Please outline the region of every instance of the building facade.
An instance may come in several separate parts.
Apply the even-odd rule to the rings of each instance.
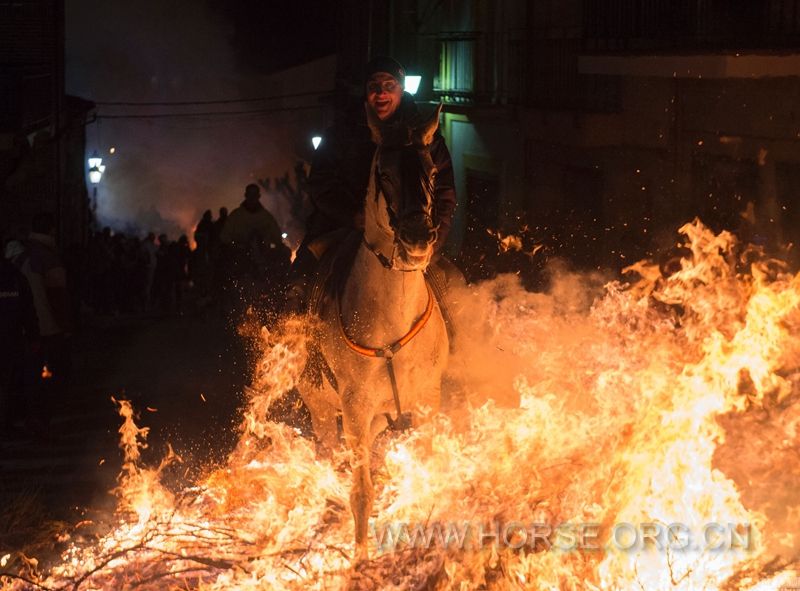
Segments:
[[[766,243],[797,239],[800,129],[796,105],[800,104],[800,0],[679,0],[458,0],[395,0],[388,2],[360,2],[359,20],[351,21],[340,45],[344,78],[371,55],[390,53],[422,77],[419,100],[444,103],[442,127],[453,156],[460,204],[449,250],[470,268],[474,277],[504,270],[502,259],[486,260],[501,238],[510,233],[521,236],[523,257],[514,261],[538,269],[547,257],[563,257],[582,267],[619,266],[672,245],[678,225],[698,216],[714,228],[738,230],[751,240]]]
[[[57,217],[59,242],[63,245],[83,243],[89,223],[89,211],[85,180],[84,144],[85,140],[84,122],[93,105],[79,98],[66,96],[64,89],[64,49],[63,0],[16,0],[0,3],[0,233],[5,238],[24,235],[33,215],[39,212],[51,212]]]

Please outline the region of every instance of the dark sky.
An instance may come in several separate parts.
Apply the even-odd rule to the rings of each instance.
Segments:
[[[298,1],[276,0],[210,0],[214,10],[226,16],[233,25],[233,42],[239,62],[257,71],[266,72],[317,58],[335,51],[336,13],[337,2],[333,0]]]
[[[335,1],[293,2],[282,0],[138,0],[131,2],[88,0],[69,0],[66,4],[66,60],[67,92],[98,102],[165,102],[239,99],[276,94],[265,82],[265,74],[334,53],[336,44]],[[88,151],[98,150],[108,167],[99,189],[98,208],[104,223],[137,224],[140,231],[166,231],[172,235],[189,230],[205,208],[232,207],[239,203],[244,186],[255,179],[282,174],[300,154],[290,153],[293,138],[287,137],[286,118],[280,113],[273,115],[202,118],[102,119],[86,127]],[[131,115],[191,111],[193,107],[98,106],[99,115]],[[259,104],[237,103],[220,107],[197,108],[201,111],[258,108]]]

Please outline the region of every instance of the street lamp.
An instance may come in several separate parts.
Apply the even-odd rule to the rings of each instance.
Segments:
[[[102,158],[98,157],[96,150],[88,160],[89,170],[89,178],[92,184],[99,184],[106,167],[102,163]]]
[[[106,167],[102,163],[102,158],[99,157],[97,151],[94,151],[92,157],[88,158],[88,171],[89,179],[93,186],[93,191],[91,207],[92,215],[94,219],[92,223],[96,222],[97,202],[97,186],[101,179]]]
[[[311,140],[314,150],[316,150],[319,146],[322,140],[322,136],[312,136]]]
[[[419,88],[421,81],[421,75],[407,75],[405,78],[404,90],[410,94],[415,95]]]

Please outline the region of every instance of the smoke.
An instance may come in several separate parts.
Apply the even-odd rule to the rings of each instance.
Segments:
[[[98,105],[99,120],[87,126],[87,156],[96,150],[108,167],[98,188],[97,211],[101,223],[120,229],[165,232],[174,238],[178,233],[190,233],[204,210],[238,206],[247,184],[263,178],[284,175],[304,153],[296,154],[297,128],[307,111],[208,116],[114,119],[107,116],[252,110],[272,106],[276,103],[235,103],[218,105],[141,107]],[[205,2],[164,2],[145,0],[133,3],[102,3],[97,0],[77,0],[66,4],[67,92],[99,102],[159,102],[225,100],[280,94],[286,90],[263,86],[269,81],[240,66],[231,42],[233,31],[228,19],[212,10]],[[289,206],[282,197],[264,194],[261,200],[286,228]]]
[[[456,383],[461,390],[455,395],[477,407],[490,398],[502,406],[518,406],[518,388],[513,384],[517,376],[524,375],[534,381],[540,379],[537,368],[539,356],[580,350],[587,344],[603,338],[587,319],[592,303],[603,294],[603,285],[611,278],[600,273],[577,273],[568,271],[560,260],[549,264],[545,271],[548,285],[545,292],[531,292],[524,289],[517,274],[503,274],[490,281],[454,287],[448,297],[456,333],[454,354],[450,358],[448,372],[454,377],[446,382],[452,386]],[[541,322],[506,322],[508,318],[522,317],[539,318]]]

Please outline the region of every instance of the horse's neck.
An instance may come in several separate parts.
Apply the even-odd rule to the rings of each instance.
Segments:
[[[342,319],[352,337],[360,340],[364,345],[373,346],[388,345],[404,335],[424,311],[428,295],[424,277],[421,271],[404,272],[387,269],[373,252],[362,242],[343,293],[342,302]],[[374,250],[391,259],[394,242],[383,197],[376,189],[375,177],[375,162],[373,161],[365,208],[365,241]]]
[[[382,193],[378,189],[376,179],[376,163],[379,153],[379,148],[375,154],[371,168],[370,177],[365,202],[365,222],[364,237],[367,243],[376,251],[391,259],[394,246],[394,241],[385,200]]]
[[[342,294],[342,320],[350,336],[365,346],[377,347],[389,345],[404,336],[422,314],[427,304],[428,293],[423,273],[419,271],[402,272],[388,269],[383,266],[374,253],[362,244],[358,251],[351,271]]]

